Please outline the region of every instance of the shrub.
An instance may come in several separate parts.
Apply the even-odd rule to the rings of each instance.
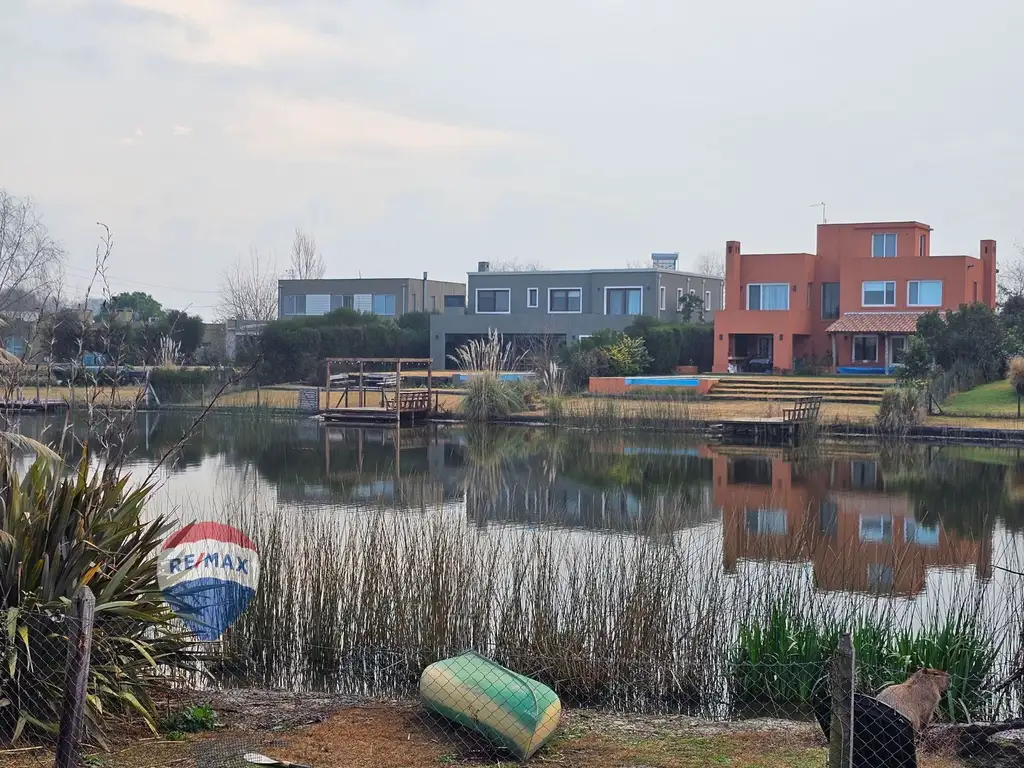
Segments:
[[[640,324],[639,320],[625,330],[628,335],[637,336],[643,339],[650,357],[649,372],[659,374],[671,374],[676,366],[687,365],[695,366],[700,370],[710,370],[713,364],[714,338],[713,327],[709,325],[677,324],[666,324],[646,322]]]
[[[481,422],[504,419],[513,414],[521,412],[526,406],[524,394],[526,390],[516,382],[503,381],[494,373],[486,372],[471,376],[465,388],[465,395],[459,406],[460,412],[468,421]]]
[[[651,361],[642,338],[623,335],[606,350],[612,375],[617,376],[634,376],[644,372]]]
[[[154,727],[152,690],[171,681],[169,676],[192,667],[188,638],[178,628],[157,584],[157,555],[170,526],[164,516],[144,514],[152,486],[128,487],[129,476],[117,477],[110,468],[90,472],[88,455],[83,457],[75,473],[65,475],[62,467],[40,459],[20,478],[7,457],[0,458],[0,609],[6,613],[4,664],[0,672],[0,700],[10,703],[0,708],[0,735],[14,741],[26,727],[51,734],[58,728],[69,621],[64,620],[69,602],[80,587],[88,584],[97,598],[86,712],[87,734],[97,738],[101,715],[132,710],[140,714]]]
[[[166,733],[197,733],[205,731],[213,731],[216,727],[216,714],[210,706],[194,705],[168,715],[159,722],[159,730]]]
[[[1024,395],[1024,357],[1016,356],[1010,359],[1008,367],[1008,377],[1011,385],[1019,396]]]
[[[915,387],[910,386],[886,389],[883,393],[878,413],[876,417],[876,425],[880,431],[895,434],[902,434],[921,422],[923,394],[921,390]]]

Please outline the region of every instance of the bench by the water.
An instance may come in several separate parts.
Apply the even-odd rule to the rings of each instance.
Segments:
[[[727,420],[711,425],[712,435],[726,442],[764,445],[783,445],[794,446],[798,444],[809,428],[813,428],[817,423],[823,398],[819,396],[796,398],[792,407],[783,408],[783,416]]]

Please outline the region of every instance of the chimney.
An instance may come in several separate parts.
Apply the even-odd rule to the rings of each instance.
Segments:
[[[478,264],[478,272],[488,272],[490,269],[490,263],[486,261],[479,261]]]
[[[725,276],[724,283],[726,292],[731,289],[738,294],[738,300],[735,306],[739,308],[745,308],[741,272],[741,245],[739,241],[727,241],[726,245],[725,268]]]
[[[428,311],[427,304],[427,284],[428,272],[424,270],[422,280],[422,305],[421,310],[425,312]]]
[[[987,306],[994,308],[996,304],[997,290],[997,279],[996,240],[981,240],[980,245],[980,256],[983,268],[983,273],[981,299]]]

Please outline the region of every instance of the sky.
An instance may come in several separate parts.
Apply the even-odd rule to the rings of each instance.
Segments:
[[[813,251],[823,201],[828,221],[922,220],[934,227],[933,252],[977,254],[979,239],[996,238],[1004,261],[1024,239],[1024,4],[1010,0],[731,0],[727,2],[654,0],[3,0],[0,37],[0,188],[31,199],[68,253],[69,293],[85,288],[103,221],[115,237],[108,272],[112,290],[148,290],[163,304],[213,316],[223,269],[255,246],[284,269],[296,226],[316,236],[330,277],[422,275],[460,281],[481,260],[537,263],[552,269],[626,266],[656,251],[679,251],[681,266],[735,238],[747,252]]]

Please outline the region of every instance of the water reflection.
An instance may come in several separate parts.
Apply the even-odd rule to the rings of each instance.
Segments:
[[[222,490],[253,483],[282,510],[336,512],[373,504],[404,512],[451,507],[474,527],[534,527],[659,536],[711,525],[721,538],[721,564],[727,574],[751,563],[810,566],[817,589],[916,596],[926,591],[930,574],[961,568],[983,582],[993,577],[995,538],[1016,536],[1024,522],[1024,458],[1018,452],[951,446],[904,445],[894,448],[869,444],[827,446],[811,456],[776,450],[714,446],[661,435],[616,435],[561,430],[477,428],[430,425],[411,429],[326,427],[315,420],[211,416],[166,464],[162,493],[172,506],[182,493],[217,506]],[[176,444],[194,417],[168,413],[139,415],[124,443],[132,470],[147,471]],[[26,416],[19,428],[77,458],[90,434],[87,425]]]

